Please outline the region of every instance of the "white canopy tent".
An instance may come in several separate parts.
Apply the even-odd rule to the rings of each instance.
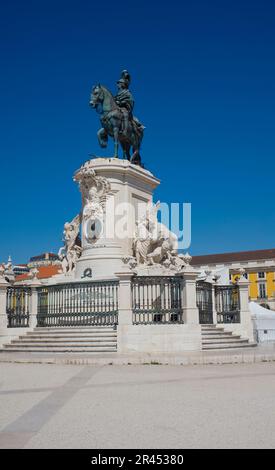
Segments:
[[[254,302],[250,302],[249,307],[257,339],[258,342],[275,341],[275,311],[270,310],[263,307]]]

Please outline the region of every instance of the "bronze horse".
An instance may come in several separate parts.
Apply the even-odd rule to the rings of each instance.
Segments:
[[[99,84],[93,87],[91,95],[90,104],[98,112],[102,126],[97,133],[99,143],[102,148],[107,148],[108,136],[114,137],[114,157],[118,159],[118,147],[120,142],[123,151],[123,158],[127,159],[133,163],[141,166],[140,148],[143,135],[144,126],[138,123],[135,118],[129,119],[128,128],[123,131],[123,112],[116,102],[111,92],[102,85]],[[132,156],[130,154],[131,146],[133,151]]]

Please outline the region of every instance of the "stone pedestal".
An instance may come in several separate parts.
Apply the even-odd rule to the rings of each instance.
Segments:
[[[196,282],[199,272],[195,271],[193,267],[189,265],[182,271],[178,275],[183,278],[183,299],[182,299],[184,323],[195,325],[199,325],[199,313],[198,308],[196,302]]]
[[[122,257],[132,256],[132,244],[135,231],[135,222],[145,213],[147,204],[152,202],[153,190],[159,185],[159,180],[148,171],[127,161],[113,158],[97,158],[89,161],[78,170],[75,175],[75,180],[79,182],[82,199],[82,220],[81,229],[82,253],[76,264],[75,275],[75,280],[102,279],[115,277],[115,273],[123,269]]]

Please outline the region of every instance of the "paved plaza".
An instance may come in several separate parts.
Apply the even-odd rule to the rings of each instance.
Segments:
[[[90,449],[121,448],[275,448],[275,414],[274,410],[275,382],[275,363],[199,366],[171,366],[149,365],[110,366],[34,364],[1,363],[0,368],[0,448],[86,448]]]

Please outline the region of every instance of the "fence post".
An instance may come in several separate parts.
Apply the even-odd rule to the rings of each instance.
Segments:
[[[189,324],[199,324],[199,311],[197,306],[196,297],[196,280],[199,272],[194,270],[192,266],[188,265],[184,270],[179,273],[183,280],[183,294],[182,298],[183,314],[184,323]]]
[[[213,272],[210,270],[205,270],[205,272],[207,276],[205,280],[207,282],[211,284],[212,286],[212,312],[213,324],[216,325],[217,323],[217,315],[216,302],[215,289],[217,284],[217,280],[218,280],[220,276],[213,275]]]
[[[119,278],[118,297],[118,315],[117,338],[117,348],[119,353],[122,353],[128,350],[129,344],[128,345],[129,338],[129,334],[133,326],[132,323],[132,304],[131,281],[134,273],[125,269],[125,271],[119,272],[114,274]]]
[[[246,334],[250,341],[253,341],[254,338],[253,333],[253,324],[249,308],[249,281],[242,275],[238,281],[237,284],[239,287],[240,309],[240,322],[242,327],[246,332]]]
[[[30,284],[31,290],[30,306],[29,327],[33,329],[37,326],[38,303],[38,292],[37,288],[41,286],[41,282],[37,279],[33,279],[35,281]]]
[[[216,296],[215,294],[217,282],[214,280],[211,282],[212,286],[212,306],[213,320],[213,324],[216,325],[217,323],[217,317],[216,300]]]
[[[129,271],[114,273],[119,278],[118,301],[118,312],[119,310],[118,318],[118,323],[121,325],[125,325],[132,324],[132,305],[131,284],[131,280],[133,276],[133,272]]]
[[[9,284],[5,279],[4,277],[0,277],[0,330],[4,329],[5,330],[6,329],[8,325],[7,308],[7,288]]]
[[[211,291],[212,309],[212,321],[213,325],[216,325],[217,323],[217,314],[216,303],[216,299],[215,290],[217,283],[211,276],[208,276],[206,280],[204,280],[210,284],[211,284]]]

